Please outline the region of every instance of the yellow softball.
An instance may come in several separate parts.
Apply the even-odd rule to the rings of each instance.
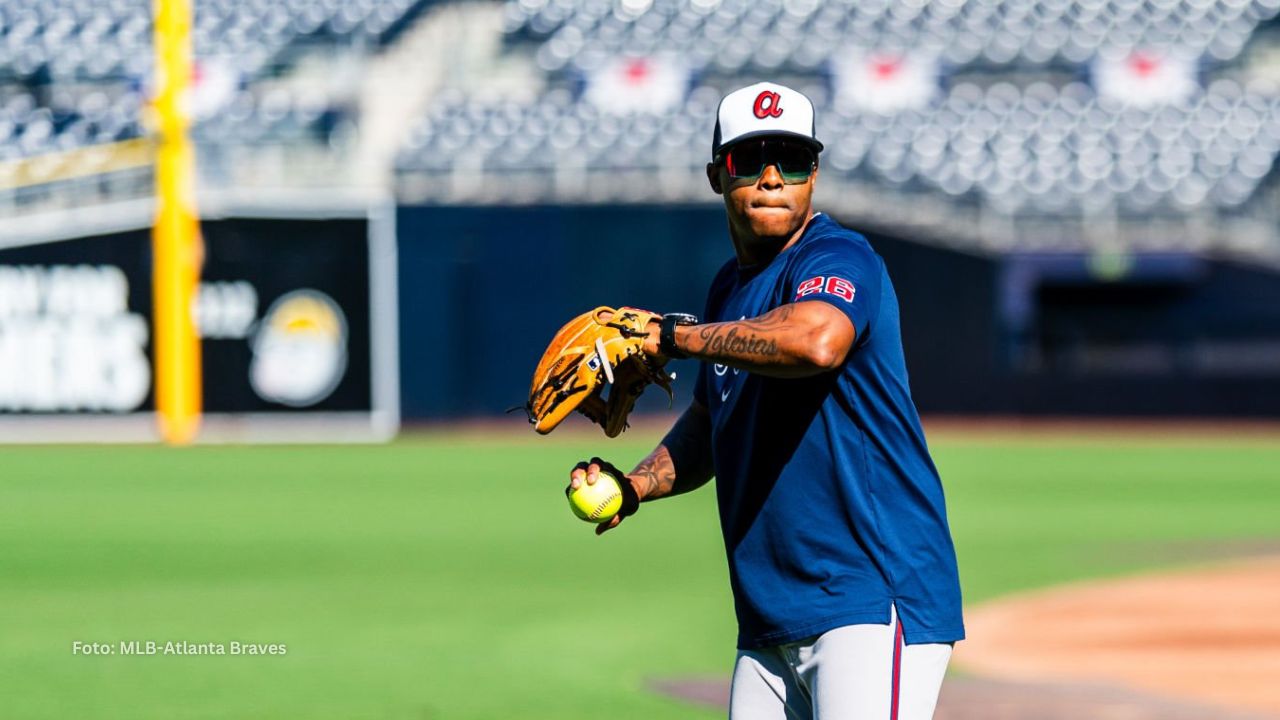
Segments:
[[[610,520],[621,508],[623,497],[618,480],[611,475],[602,471],[594,485],[587,484],[584,480],[580,487],[568,493],[569,504],[574,514],[583,520],[594,523],[601,523]]]

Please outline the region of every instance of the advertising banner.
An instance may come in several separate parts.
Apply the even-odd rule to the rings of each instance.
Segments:
[[[201,222],[206,255],[194,311],[202,342],[204,429],[201,440],[360,440],[392,435],[398,422],[395,374],[394,308],[375,307],[375,261],[394,270],[394,243],[379,254],[369,216],[359,217],[228,217]],[[145,227],[0,249],[0,436],[14,441],[115,439],[153,434],[152,281],[150,230]],[[380,311],[392,316],[380,322],[374,316]]]

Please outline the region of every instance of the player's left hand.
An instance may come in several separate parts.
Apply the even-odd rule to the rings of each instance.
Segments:
[[[602,306],[581,315],[562,327],[545,351],[534,375],[525,409],[539,434],[549,433],[575,409],[603,427],[607,436],[615,437],[627,427],[627,419],[639,396],[649,384],[657,384],[671,396],[671,379],[663,368],[665,359],[649,353],[651,341],[660,331],[660,315],[629,307],[616,309]],[[607,399],[603,394],[606,385],[610,386]]]
[[[649,318],[643,327],[647,334],[644,338],[641,347],[644,354],[656,360],[659,365],[664,364],[669,359],[662,355],[660,348],[661,322],[661,316],[656,314]],[[601,319],[607,321],[612,317],[612,313],[607,311],[600,314]]]

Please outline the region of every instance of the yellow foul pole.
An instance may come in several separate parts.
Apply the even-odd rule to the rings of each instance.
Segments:
[[[155,107],[159,133],[155,175],[157,210],[153,231],[153,298],[156,408],[161,436],[169,444],[192,443],[198,430],[201,410],[201,363],[200,346],[193,320],[192,305],[198,284],[202,254],[194,192],[194,152],[188,136],[188,88],[192,74],[191,24],[192,14],[191,0],[153,0],[156,90]]]

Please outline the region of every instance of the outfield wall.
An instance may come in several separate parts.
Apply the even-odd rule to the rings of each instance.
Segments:
[[[201,441],[368,441],[390,439],[398,428],[397,348],[395,342],[395,241],[390,204],[373,213],[365,205],[283,208],[211,202],[200,227],[202,242],[201,283],[192,309],[201,341],[203,419]],[[89,216],[80,231],[9,233],[0,239],[0,442],[149,441],[157,439],[154,413],[151,206],[142,204],[122,209],[111,223],[99,223]]]
[[[1100,258],[1049,254],[976,255],[868,231],[869,238],[887,263],[902,305],[903,333],[913,391],[921,411],[934,413],[1001,414],[1280,416],[1280,273],[1182,254]],[[733,254],[719,207],[457,207],[413,206],[398,208],[402,412],[409,420],[492,415],[524,402],[533,365],[561,322],[598,304],[627,303],[656,310],[702,310],[707,285],[719,266]],[[672,365],[685,379],[677,381],[677,408],[689,402],[693,363]],[[649,393],[640,403],[641,410],[666,409],[665,398]]]

